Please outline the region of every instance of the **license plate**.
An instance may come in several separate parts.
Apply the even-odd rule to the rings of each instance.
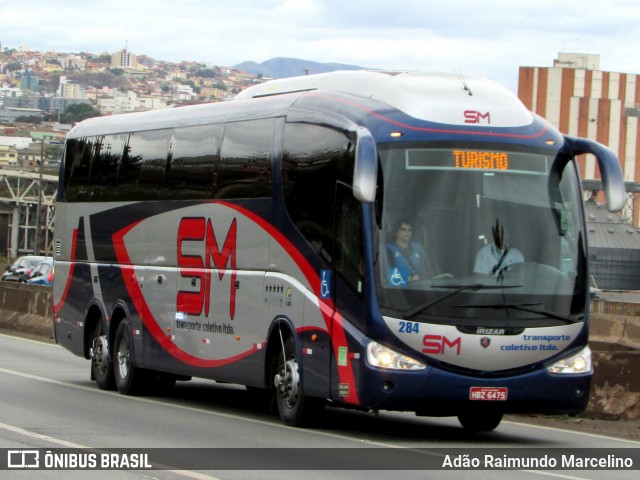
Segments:
[[[508,397],[508,388],[504,387],[470,387],[469,395],[469,399],[473,401],[506,401]]]

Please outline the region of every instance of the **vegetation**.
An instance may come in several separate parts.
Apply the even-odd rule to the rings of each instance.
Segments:
[[[68,106],[65,111],[60,117],[60,121],[63,123],[71,124],[79,122],[86,119],[94,117],[101,116],[100,112],[89,104],[74,104]]]

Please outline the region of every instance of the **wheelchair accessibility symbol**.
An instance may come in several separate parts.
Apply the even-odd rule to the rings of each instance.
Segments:
[[[331,297],[331,270],[321,270],[321,277],[320,294],[321,298],[325,299]]]
[[[400,286],[405,284],[406,283],[399,269],[397,268],[393,268],[391,272],[391,274],[389,278],[390,279],[390,283],[394,286]]]

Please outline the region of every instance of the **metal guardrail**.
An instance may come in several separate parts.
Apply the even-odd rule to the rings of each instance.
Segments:
[[[29,253],[52,253],[53,228],[55,217],[55,200],[57,193],[58,177],[30,171],[0,170],[0,206],[4,206],[4,213],[9,215],[7,237],[7,255],[13,258]]]

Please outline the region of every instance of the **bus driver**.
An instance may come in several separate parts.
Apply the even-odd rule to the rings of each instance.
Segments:
[[[524,262],[524,257],[520,251],[515,248],[510,248],[506,242],[506,238],[503,226],[499,224],[498,218],[496,224],[492,228],[494,243],[486,245],[479,250],[476,255],[474,269],[474,273],[492,274],[498,276],[507,268],[514,263],[520,263]]]
[[[411,224],[408,220],[403,218],[396,223],[394,230],[394,240],[386,245],[390,266],[388,280],[391,285],[398,287],[406,286],[411,282],[417,281],[426,278],[426,266],[423,259],[424,253],[420,245],[416,242],[412,241],[413,229]]]

